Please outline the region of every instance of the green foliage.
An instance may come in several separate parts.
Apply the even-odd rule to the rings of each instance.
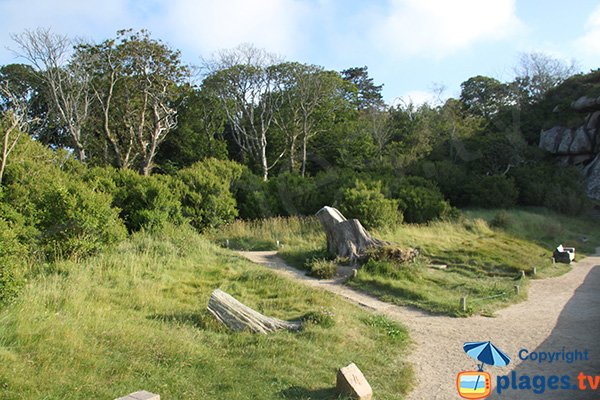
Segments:
[[[338,205],[341,212],[347,218],[357,218],[367,229],[391,226],[401,223],[403,218],[402,214],[398,209],[399,202],[394,199],[387,199],[382,192],[382,183],[378,181],[368,185],[360,180],[356,180],[354,186],[342,190],[342,195]]]
[[[190,88],[183,96],[178,108],[178,124],[174,131],[169,134],[158,150],[156,161],[163,169],[176,169],[186,167],[207,158],[227,159],[228,154],[226,141],[221,137],[224,127],[225,115],[216,98],[212,97],[204,90]]]
[[[336,322],[334,313],[324,308],[315,311],[311,311],[302,317],[303,325],[305,327],[307,323],[310,324],[317,325],[327,329],[335,326]]]
[[[403,214],[405,222],[414,223],[423,223],[438,219],[442,219],[449,218],[454,213],[451,207],[435,184],[425,179],[418,177],[409,177],[399,180],[391,189],[393,197],[399,200],[399,207]]]
[[[476,207],[487,208],[510,208],[516,206],[519,193],[518,189],[513,179],[502,176],[472,176],[470,181],[466,188],[469,196],[469,204]]]
[[[116,211],[111,206],[111,195],[91,190],[84,182],[76,180],[70,180],[61,184],[51,185],[47,191],[40,193],[41,197],[34,200],[40,212],[37,228],[41,230],[41,241],[47,253],[54,256],[86,256],[95,253],[107,245],[118,242],[125,238],[125,230]]]
[[[17,292],[21,284],[22,271],[20,270],[28,256],[28,250],[27,246],[20,242],[17,232],[20,228],[13,223],[4,219],[0,213],[0,303],[3,303],[11,299]]]
[[[270,184],[251,172],[249,168],[244,168],[238,180],[234,182],[232,188],[238,207],[239,217],[246,219],[256,219],[276,216],[278,207],[276,198],[272,194],[269,185]]]
[[[550,164],[541,162],[532,165],[528,165],[511,169],[510,174],[514,179],[519,191],[519,204],[530,206],[543,206],[567,215],[577,215],[584,211],[590,204],[585,193],[581,175],[577,169],[567,167],[557,168]]]
[[[305,264],[306,268],[309,272],[309,276],[310,275],[319,279],[330,279],[336,276],[337,266],[334,261],[320,258],[316,258],[312,259]]]
[[[96,252],[108,245],[118,242],[124,238],[125,230],[116,210],[111,207],[111,197],[86,184],[77,173],[86,169],[63,152],[55,153],[36,142],[29,139],[15,148],[14,161],[7,170],[4,200],[18,214],[22,216],[22,224],[29,233],[21,237],[24,244],[28,241],[41,250],[44,255],[52,259],[58,257],[85,256]],[[35,238],[31,234],[34,230],[38,232]]]
[[[232,161],[225,161],[209,158],[177,172],[176,178],[183,184],[181,190],[181,200],[183,216],[189,219],[192,226],[201,231],[207,228],[214,228],[231,221],[239,214],[236,205],[236,201],[230,189],[232,185],[242,174],[242,166]]]
[[[69,272],[31,280],[20,300],[0,309],[0,341],[3,345],[0,357],[0,379],[3,399],[38,399],[42,397],[65,400],[116,398],[144,387],[168,399],[197,399],[206,397],[233,400],[299,398],[337,398],[332,383],[332,372],[351,360],[370,373],[369,380],[382,400],[406,395],[411,383],[410,368],[406,360],[407,339],[390,341],[384,329],[364,323],[371,313],[328,293],[291,281],[215,246],[189,228],[174,226],[160,233],[139,232],[119,246],[82,262],[61,262],[54,268]],[[279,332],[269,335],[229,332],[204,307],[217,286],[263,314],[282,319],[305,320],[301,332]]]
[[[160,230],[169,223],[180,224],[184,221],[181,211],[181,204],[176,188],[176,182],[172,177],[159,175],[141,176],[137,172],[129,170],[112,170],[112,177],[115,187],[113,193],[113,204],[120,209],[120,216],[127,228],[131,232],[143,229]],[[112,169],[104,169],[108,173]]]
[[[290,216],[293,215],[311,215],[315,213],[326,204],[322,204],[321,197],[317,187],[315,178],[311,177],[302,177],[296,173],[286,172],[270,180],[269,185],[273,198],[277,199],[278,207],[278,214]]]

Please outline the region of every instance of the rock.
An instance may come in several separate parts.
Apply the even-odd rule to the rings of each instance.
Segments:
[[[539,147],[544,150],[553,154],[556,154],[563,137],[563,133],[566,128],[558,126],[556,126],[548,130],[540,132],[540,138]]]
[[[137,391],[139,392],[132,393],[124,397],[119,398],[114,400],[160,400],[160,395],[151,393],[146,391]]]
[[[600,153],[592,162],[585,167],[583,171],[585,178],[586,188],[586,192],[589,197],[595,200],[600,200]]]
[[[359,400],[370,400],[372,397],[372,389],[371,387],[362,373],[354,363],[352,363],[347,366],[340,369],[337,374],[336,387],[337,391],[341,394]]]
[[[569,150],[573,141],[573,134],[574,132],[570,129],[566,129],[562,132],[561,139],[556,154],[562,155],[566,155],[570,154]]]
[[[571,103],[571,108],[578,112],[585,112],[596,111],[600,110],[600,102],[597,101],[600,99],[583,96]]]
[[[572,155],[588,154],[593,151],[593,145],[591,140],[587,133],[585,128],[582,126],[572,133],[572,139],[571,143],[569,147],[568,153]]]

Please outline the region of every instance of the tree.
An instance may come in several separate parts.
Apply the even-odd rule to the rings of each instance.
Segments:
[[[493,78],[479,75],[471,78],[461,84],[461,91],[460,100],[464,105],[467,111],[474,116],[480,116],[489,119],[497,115],[503,109],[510,105],[510,87]]]
[[[278,154],[273,161],[269,162],[267,155],[267,150],[269,142],[269,131],[274,122],[275,113],[281,104],[282,97],[274,95],[276,87],[276,73],[272,67],[276,62],[276,57],[264,50],[246,44],[231,50],[221,51],[215,59],[206,63],[208,74],[203,83],[203,88],[209,91],[219,99],[231,128],[234,141],[241,150],[243,155],[259,163],[264,182],[268,179],[269,172],[285,154],[285,149]]]
[[[357,86],[358,92],[358,102],[357,106],[359,110],[375,109],[380,110],[385,106],[381,92],[382,92],[383,85],[375,85],[372,78],[368,74],[368,69],[367,65],[362,67],[356,67],[343,70],[341,73],[343,79]]]
[[[28,118],[31,122],[28,127],[31,135],[44,144],[48,144],[58,147],[67,147],[71,145],[68,134],[66,136],[63,125],[51,106],[47,88],[43,81],[35,71],[32,66],[25,64],[10,64],[0,67],[0,81],[9,85],[11,93],[27,106],[28,114]]]
[[[52,106],[67,130],[72,145],[78,160],[85,160],[85,140],[83,130],[89,116],[91,98],[91,93],[89,89],[89,75],[79,65],[68,63],[73,43],[68,37],[53,33],[49,29],[39,28],[34,31],[27,30],[21,34],[11,36],[21,49],[17,53],[32,64],[36,72],[46,86]]]
[[[301,164],[301,175],[305,177],[308,154],[307,150],[309,140],[326,128],[325,122],[333,117],[342,104],[346,103],[347,83],[342,80],[338,73],[331,71],[324,71],[321,67],[296,63],[283,63],[273,67],[277,74],[278,96],[282,97],[281,105],[275,115],[274,122],[286,135],[290,160],[290,169],[294,170],[296,151],[296,141],[300,138],[302,147]]]
[[[208,158],[227,159],[228,155],[227,144],[223,136],[226,117],[218,99],[210,95],[207,90],[189,87],[182,96],[183,98],[178,107],[178,126],[167,138],[160,148],[156,158],[157,164],[164,168],[181,168],[189,166],[197,162]]]
[[[30,122],[27,103],[23,99],[16,95],[8,83],[2,82],[0,85],[0,103],[2,111],[2,117],[0,121],[1,147],[0,162],[0,183],[1,185],[8,157],[16,145],[20,137],[27,129]]]
[[[73,63],[87,72],[91,78],[90,84],[94,96],[99,106],[102,124],[102,136],[110,146],[117,168],[130,168],[135,161],[141,174],[148,176],[154,167],[154,160],[159,146],[177,125],[177,110],[173,103],[180,97],[181,86],[189,75],[189,69],[181,62],[179,51],[173,50],[159,40],[152,39],[147,31],[122,30],[117,33],[117,38],[95,45],[88,44],[79,46]]]
[[[535,52],[521,54],[518,66],[514,69],[516,77],[514,83],[515,88],[519,101],[526,104],[541,100],[550,89],[554,88],[576,72],[576,67],[574,63],[568,64],[558,59],[554,58],[542,53]]]

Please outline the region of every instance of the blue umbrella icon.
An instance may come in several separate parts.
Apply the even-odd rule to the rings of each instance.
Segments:
[[[471,357],[481,362],[478,369],[483,372],[483,365],[486,364],[494,366],[505,366],[509,364],[511,360],[508,356],[489,341],[483,342],[466,342],[463,346],[464,351]]]

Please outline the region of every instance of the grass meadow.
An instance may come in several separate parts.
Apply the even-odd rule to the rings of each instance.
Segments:
[[[401,399],[411,386],[412,373],[404,358],[409,342],[405,329],[383,317],[377,317],[326,292],[307,288],[281,278],[262,267],[256,266],[213,244],[190,229],[178,227],[168,229],[160,234],[139,233],[113,250],[83,261],[61,261],[49,267],[45,273],[30,281],[16,301],[0,309],[0,389],[3,399],[112,399],[142,389],[161,394],[161,399],[328,399],[335,398],[335,370],[354,361],[367,377],[379,399]],[[206,310],[210,292],[219,287],[248,305],[267,315],[290,320],[311,316],[300,333],[279,332],[268,335],[228,332]]]

